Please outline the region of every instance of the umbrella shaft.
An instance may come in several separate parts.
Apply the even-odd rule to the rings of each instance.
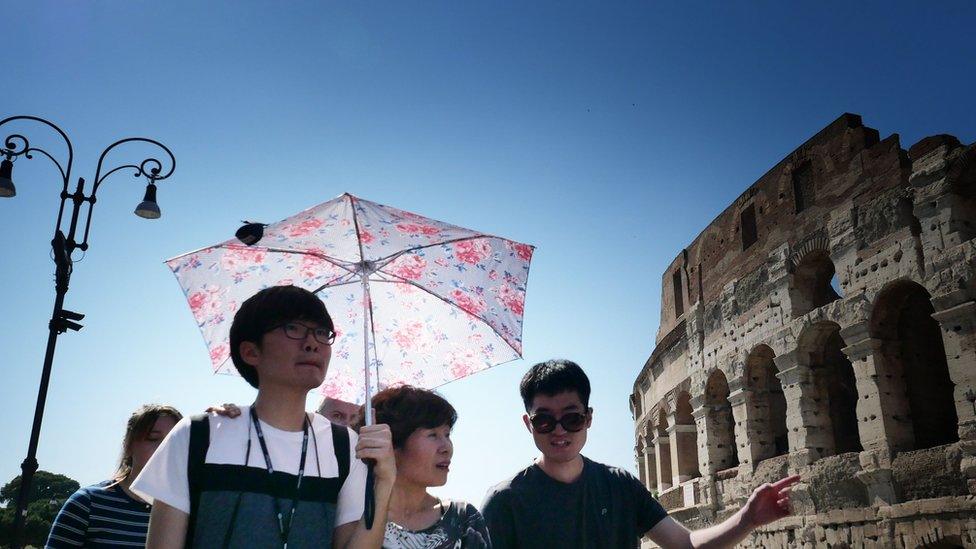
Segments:
[[[365,401],[365,425],[373,425],[373,416],[371,402],[371,388],[370,371],[369,348],[369,336],[371,332],[369,329],[370,298],[368,280],[368,274],[364,271],[362,278],[363,294],[363,330],[364,352]]]

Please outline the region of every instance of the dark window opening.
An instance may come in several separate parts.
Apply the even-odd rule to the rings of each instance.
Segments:
[[[789,290],[792,304],[792,316],[796,318],[843,297],[839,278],[836,274],[835,268],[828,254],[824,251],[815,251],[806,255],[795,268],[792,277]]]
[[[754,205],[751,205],[741,212],[740,218],[742,230],[742,249],[745,250],[747,249],[758,240],[755,209]]]
[[[683,313],[683,294],[682,279],[680,270],[676,270],[673,275],[673,284],[674,298],[675,318],[680,317]]]
[[[806,162],[793,171],[792,178],[795,206],[795,212],[799,213],[811,206],[814,202],[814,186],[812,170],[810,162]]]

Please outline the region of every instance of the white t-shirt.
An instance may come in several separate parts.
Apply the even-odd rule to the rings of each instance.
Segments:
[[[190,514],[190,497],[187,474],[191,418],[183,418],[171,431],[129,488],[152,504],[157,499],[185,513]],[[251,448],[247,466],[266,471],[264,456],[250,418],[249,406],[243,406],[239,417],[231,418],[210,414],[210,442],[205,461],[209,464],[244,465],[248,438],[250,434]],[[335,527],[361,519],[364,508],[366,465],[354,456],[358,437],[349,429],[350,448],[349,474],[338,494]],[[331,425],[325,417],[312,413],[312,429],[310,433],[305,469],[305,477],[335,478],[339,475],[338,464],[333,447]],[[283,431],[261,421],[261,427],[274,470],[294,475],[298,474],[303,433]],[[316,461],[316,444],[318,456]]]

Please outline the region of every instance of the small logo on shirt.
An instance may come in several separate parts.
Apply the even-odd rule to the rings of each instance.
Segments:
[[[606,515],[607,513],[607,508],[602,508],[601,511],[601,515]]]

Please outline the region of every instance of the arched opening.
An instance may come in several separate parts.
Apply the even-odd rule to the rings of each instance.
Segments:
[[[952,206],[950,225],[952,231],[960,233],[961,240],[971,239],[976,233],[976,145],[970,145],[953,163],[947,173],[946,178],[951,193],[956,194],[959,198]]]
[[[662,407],[658,412],[655,443],[655,454],[658,473],[657,475],[658,487],[658,492],[663,492],[671,487],[673,475],[671,465],[671,453],[668,429],[669,426],[665,409]]]
[[[791,276],[789,292],[792,306],[792,316],[796,318],[836,300],[841,298],[839,285],[834,264],[825,250],[815,250],[806,254],[795,267]]]
[[[728,398],[730,391],[726,376],[721,370],[716,370],[708,379],[705,389],[705,404],[708,410],[706,418],[707,423],[710,467],[713,472],[739,466],[734,434],[734,420],[731,405]]]
[[[648,477],[645,466],[645,461],[644,456],[646,452],[647,448],[646,449],[644,438],[640,436],[638,436],[635,450],[637,463],[638,475],[641,482],[645,487],[648,486]]]
[[[788,432],[786,424],[787,404],[780,380],[776,377],[777,369],[773,360],[775,355],[771,348],[765,345],[760,345],[751,352],[746,362],[745,375],[745,387],[749,390],[750,396],[748,403],[750,410],[750,416],[755,418],[755,427],[748,432],[749,443],[759,447],[752,450],[756,463],[765,459],[785,454],[789,451],[788,440]]]
[[[644,483],[649,491],[656,491],[658,488],[658,481],[655,448],[654,447],[654,430],[651,422],[647,422],[644,429],[639,435],[639,443],[644,449],[640,466],[644,473]]]
[[[840,327],[832,322],[821,322],[806,329],[800,339],[799,350],[808,355],[814,380],[811,397],[817,405],[816,415],[824,418],[821,426],[829,436],[823,441],[822,456],[859,451],[863,450],[860,440],[856,410],[858,396],[853,368],[852,364],[842,350],[846,345],[840,334]]]
[[[885,359],[876,362],[887,370],[878,374],[902,378],[891,385],[899,392],[893,400],[896,408],[906,409],[911,421],[914,449],[928,448],[958,441],[958,420],[954,400],[954,385],[950,379],[942,335],[938,322],[931,317],[934,311],[928,292],[919,284],[909,281],[899,281],[879,293],[872,315],[870,327],[872,336],[887,342]]]
[[[698,464],[697,437],[697,430],[692,412],[689,393],[684,391],[677,395],[675,413],[674,441],[677,461],[673,460],[673,465],[677,465],[678,481],[682,482],[700,476]]]

